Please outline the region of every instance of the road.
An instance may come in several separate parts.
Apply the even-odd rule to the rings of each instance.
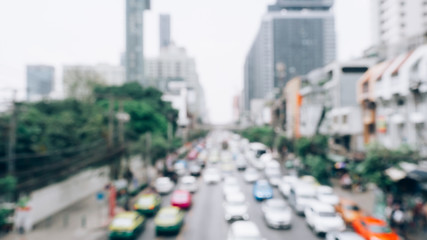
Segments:
[[[200,189],[193,196],[193,206],[187,211],[184,225],[180,232],[177,236],[155,236],[153,217],[148,220],[145,231],[137,239],[156,239],[161,240],[165,239],[190,240],[213,240],[226,239],[229,224],[224,219],[222,188],[222,183],[214,185],[207,185],[199,178]],[[304,218],[300,216],[294,215],[292,228],[289,230],[277,230],[268,228],[264,222],[261,210],[261,204],[254,199],[252,195],[252,185],[243,181],[243,172],[236,172],[236,176],[250,206],[249,207],[250,220],[256,223],[262,235],[266,240],[295,239],[313,240],[318,239],[309,229],[305,223]],[[162,197],[162,206],[168,206],[170,203],[170,194]],[[274,189],[274,197],[282,198],[278,190]]]

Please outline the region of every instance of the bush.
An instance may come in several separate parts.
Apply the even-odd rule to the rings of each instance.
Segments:
[[[321,156],[317,155],[318,156],[312,155],[307,155],[307,156],[303,161],[306,166],[308,166],[310,172],[312,176],[316,178],[319,182],[319,183],[329,185],[330,183],[329,178],[330,180],[331,174],[330,174],[332,167],[332,163],[327,159]]]

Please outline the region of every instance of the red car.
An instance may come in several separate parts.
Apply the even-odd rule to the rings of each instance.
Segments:
[[[354,220],[352,224],[355,231],[356,232],[358,233],[367,240],[398,240],[399,238],[397,234],[391,230],[391,229],[385,221],[372,217],[361,217],[361,218]]]
[[[192,202],[192,198],[190,193],[189,191],[181,190],[175,190],[172,195],[171,200],[171,205],[174,206],[178,207],[182,209],[186,209],[190,208]]]

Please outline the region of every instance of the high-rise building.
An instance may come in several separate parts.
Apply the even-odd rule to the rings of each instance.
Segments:
[[[150,0],[126,0],[126,78],[128,82],[138,82],[145,86],[144,75],[144,64],[143,41],[143,11],[150,8]]]
[[[407,51],[414,49],[425,42],[424,35],[427,31],[427,1],[423,0],[371,0],[372,12],[372,20],[373,40],[381,57],[386,58],[394,57]]]
[[[276,4],[268,6],[268,11],[263,17],[260,28],[246,59],[245,70],[245,107],[247,111],[250,106],[250,100],[258,98],[263,98],[273,91],[274,88],[283,88],[287,81],[297,76],[305,74],[312,70],[323,66],[335,60],[336,50],[334,20],[334,16],[331,8],[333,4],[333,0],[307,0],[303,1],[291,0],[277,0]]]
[[[171,39],[171,26],[170,15],[168,14],[161,14],[159,17],[159,44],[160,48],[168,47],[170,45]]]
[[[41,65],[28,65],[26,70],[27,88],[27,101],[36,101],[48,97],[53,90],[54,82],[55,69],[51,66]]]

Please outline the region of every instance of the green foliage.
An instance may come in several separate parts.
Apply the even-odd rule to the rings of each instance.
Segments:
[[[287,152],[293,152],[294,150],[294,145],[293,141],[289,139],[285,136],[279,136],[277,140],[277,144],[276,145],[279,153],[283,155],[284,154]]]
[[[312,155],[310,154],[305,157],[303,161],[304,163],[309,169],[310,174],[314,177],[322,184],[330,184],[329,180],[331,176],[330,174],[332,167],[332,163],[327,159],[321,156],[317,155]]]
[[[0,196],[4,196],[13,193],[14,189],[15,191],[16,184],[16,180],[14,177],[10,176],[5,176],[7,177],[0,178]]]
[[[192,141],[197,139],[205,137],[209,132],[208,130],[204,130],[200,129],[198,130],[192,130],[189,135],[188,140],[188,141]]]
[[[388,189],[389,186],[393,183],[389,177],[385,174],[385,170],[391,167],[398,167],[398,164],[404,161],[409,162],[414,162],[418,157],[416,153],[406,146],[402,146],[396,150],[390,150],[378,144],[374,144],[369,146],[367,152],[366,159],[357,166],[350,168],[352,175],[358,175],[366,181],[374,183],[379,187],[384,190]]]
[[[264,126],[262,127],[254,127],[248,128],[242,131],[241,134],[244,138],[246,138],[251,142],[260,142],[271,148],[273,147],[275,134],[273,128],[272,128],[268,126]]]
[[[328,148],[328,137],[326,136],[321,135],[317,135],[311,138],[303,137],[296,140],[295,145],[295,149],[294,149],[296,154],[304,159],[308,154],[326,156],[326,152]]]

